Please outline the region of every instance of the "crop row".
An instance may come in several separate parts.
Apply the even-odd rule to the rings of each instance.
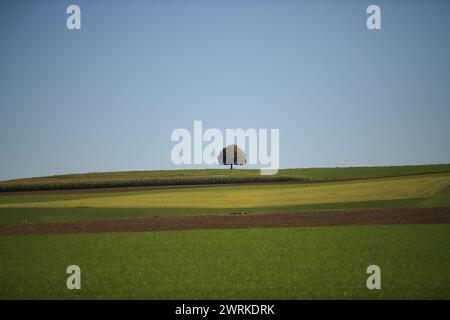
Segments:
[[[149,186],[165,186],[188,185],[230,184],[239,183],[277,182],[286,182],[290,181],[301,182],[307,182],[308,179],[296,177],[282,176],[250,176],[246,177],[204,177],[162,178],[115,180],[107,180],[72,182],[55,183],[55,182],[48,183],[28,184],[8,184],[0,185],[0,192],[29,191],[52,190],[66,190],[83,189],[106,188],[142,187]]]

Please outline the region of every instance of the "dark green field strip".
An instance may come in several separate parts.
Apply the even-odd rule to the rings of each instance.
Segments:
[[[293,169],[284,169],[279,171],[289,176],[294,176],[298,175],[305,178],[317,180],[336,180],[359,179],[372,178],[393,177],[434,173],[446,173],[450,172],[450,164],[439,164],[435,165],[417,165],[395,166],[385,166],[363,167],[351,167],[329,168],[315,168]]]
[[[0,299],[450,299],[450,225],[403,225],[399,226],[376,226],[215,230],[160,232],[84,234],[37,236],[16,236],[0,237]],[[81,268],[81,290],[67,290],[66,285],[66,267],[76,264]],[[381,268],[381,290],[367,290],[367,267],[374,264]]]
[[[0,192],[51,190],[63,190],[109,188],[143,187],[148,186],[197,185],[219,184],[271,182],[312,182],[360,179],[403,176],[436,173],[450,173],[450,164],[440,164],[438,165],[403,166],[379,167],[320,168],[296,169],[281,169],[275,176],[261,176],[259,170],[248,170],[244,169],[236,170],[217,169],[199,170],[179,170],[122,172],[75,174],[15,180],[0,182]]]

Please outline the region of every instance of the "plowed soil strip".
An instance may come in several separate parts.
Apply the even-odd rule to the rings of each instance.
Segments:
[[[366,209],[344,210],[298,212],[294,213],[272,213],[229,215],[190,216],[132,218],[108,220],[86,220],[66,222],[5,225],[0,225],[0,235],[62,234],[67,233],[127,232],[158,231],[183,230],[212,229],[259,228],[282,227],[344,226],[357,225],[402,224],[450,224],[450,208],[397,208],[393,209]]]

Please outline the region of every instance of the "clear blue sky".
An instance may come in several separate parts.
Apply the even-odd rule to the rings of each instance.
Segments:
[[[450,40],[450,1],[285,1],[281,0],[137,1],[34,1],[8,0],[0,2],[0,179],[79,172],[154,169],[174,169],[170,156],[172,130],[183,127],[192,129],[193,120],[203,120],[205,128],[280,128],[280,167],[302,167],[450,163]],[[366,9],[369,4],[379,4],[382,12],[382,31],[369,31],[366,27]],[[82,31],[69,31],[66,27],[66,7],[78,3],[82,12]]]

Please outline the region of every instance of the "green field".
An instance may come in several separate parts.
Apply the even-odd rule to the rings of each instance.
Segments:
[[[164,232],[115,233],[32,236],[0,236],[0,299],[129,299],[369,299],[450,299],[450,225],[387,225],[371,226],[178,231]],[[366,168],[295,169],[282,172],[290,177],[297,175],[303,179],[298,183],[188,187],[134,191],[91,193],[0,195],[0,224],[27,223],[151,216],[225,214],[359,208],[420,207],[450,207],[450,165]],[[75,185],[78,179],[129,178],[134,174],[140,177],[147,172],[94,174],[57,177]],[[82,290],[69,291],[66,287],[66,267],[73,264],[82,268]],[[382,290],[366,289],[366,268],[372,264],[380,265],[382,272]],[[240,176],[253,171],[229,169],[225,174]],[[191,179],[193,174],[207,174],[207,170],[184,172]],[[306,183],[306,179],[320,180],[325,182]],[[45,180],[54,178],[39,178],[39,185]],[[147,173],[156,176],[162,172]]]
[[[450,225],[378,226],[224,230],[139,233],[118,233],[100,234],[0,237],[0,281],[1,285],[0,299],[85,299],[113,298],[160,299],[393,299],[450,299],[450,274],[448,270],[450,263]],[[73,264],[81,267],[81,290],[66,290],[66,267]],[[366,285],[366,269],[371,263],[381,267],[381,290],[367,290]]]
[[[53,176],[11,180],[7,181],[0,181],[0,191],[43,190],[94,188],[125,187],[207,184],[253,183],[258,182],[274,182],[295,181],[299,182],[344,180],[389,177],[435,173],[450,173],[450,164],[438,164],[436,165],[421,165],[378,167],[319,168],[289,169],[281,169],[275,176],[261,176],[259,170],[238,169],[234,170],[220,169],[198,170],[176,170],[142,171],[112,172],[57,175]]]

